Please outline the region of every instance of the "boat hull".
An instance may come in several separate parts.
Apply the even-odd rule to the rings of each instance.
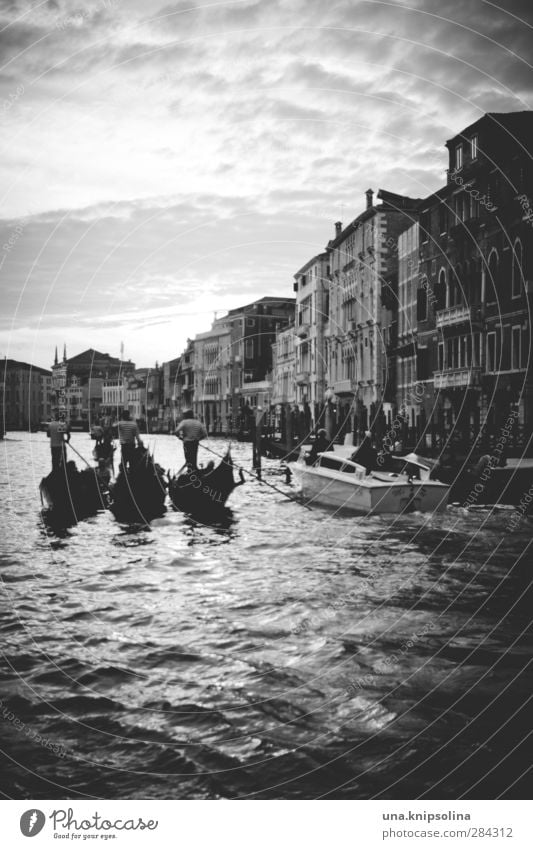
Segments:
[[[169,495],[174,508],[210,524],[217,523],[225,519],[230,511],[225,505],[228,498],[237,485],[234,478],[234,468],[229,451],[217,466],[209,470],[198,470],[171,478],[169,485]]]
[[[122,466],[115,482],[110,487],[111,502],[110,509],[117,521],[127,524],[145,524],[156,518],[163,516],[166,511],[165,502],[168,484],[162,470],[154,461],[152,456],[145,449],[137,449],[137,455],[130,469],[126,472]]]
[[[75,524],[80,520],[92,516],[107,506],[105,498],[101,492],[93,469],[86,469],[67,476],[62,466],[42,479],[39,486],[44,515],[49,523],[69,526]]]
[[[449,487],[439,482],[401,479],[391,480],[373,478],[371,474],[362,480],[354,480],[354,476],[332,470],[306,466],[300,462],[291,466],[301,486],[303,498],[308,502],[320,504],[326,507],[362,514],[400,513],[417,511],[426,512],[439,512],[445,510],[448,499]]]

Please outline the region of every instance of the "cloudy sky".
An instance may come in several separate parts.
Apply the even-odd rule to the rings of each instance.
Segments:
[[[49,367],[55,346],[67,342],[69,356],[91,346],[118,356],[122,340],[127,355],[143,366],[179,355],[187,338],[208,328],[214,313],[264,295],[292,295],[292,275],[332,237],[334,220],[350,221],[364,208],[364,191],[371,186],[423,197],[445,182],[445,140],[488,111],[531,110],[531,4],[525,0],[497,3],[480,0],[388,0],[239,0],[205,3],[188,0],[170,4],[153,0],[0,0],[0,116],[2,121],[0,255],[0,354]]]

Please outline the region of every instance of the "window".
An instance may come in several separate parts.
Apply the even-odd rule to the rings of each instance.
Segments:
[[[428,302],[426,285],[427,287],[427,281],[425,278],[422,282],[425,284],[423,288],[417,290],[417,321],[423,321],[427,320],[427,308]]]
[[[447,218],[446,207],[445,202],[441,202],[439,209],[439,234],[445,234],[447,227]]]
[[[512,370],[519,370],[521,367],[521,326],[512,326],[511,345],[511,366]]]
[[[497,250],[493,250],[489,257],[488,268],[486,295],[487,303],[495,303],[497,299],[496,291],[497,292],[498,265],[499,265]]]
[[[491,332],[487,334],[487,355],[486,372],[494,372],[496,369],[496,332]]]
[[[478,155],[478,135],[473,135],[470,140],[470,156],[472,160],[476,160]]]
[[[513,251],[512,268],[512,297],[517,298],[521,296],[523,268],[522,267],[522,255],[523,255],[521,242],[517,240],[514,245]]]
[[[245,358],[248,359],[253,359],[254,353],[254,344],[253,339],[246,339],[245,344]]]
[[[458,144],[455,149],[455,166],[456,170],[461,170],[463,166],[463,151],[462,144]]]
[[[436,310],[443,310],[446,306],[446,274],[445,269],[441,269],[439,273],[438,282],[436,288]]]
[[[443,371],[444,369],[444,343],[439,341],[438,346],[438,371]]]

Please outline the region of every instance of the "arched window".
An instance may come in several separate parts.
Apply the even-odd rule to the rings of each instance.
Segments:
[[[436,310],[443,310],[446,306],[446,273],[444,268],[442,268],[439,273],[438,280],[435,293],[436,297]]]
[[[469,292],[470,302],[472,304],[479,304],[481,301],[481,264],[479,260],[476,260],[471,262],[471,268]]]
[[[512,297],[517,298],[521,296],[524,273],[523,266],[523,251],[521,242],[518,238],[514,244],[513,248],[512,269]]]
[[[461,304],[461,283],[463,271],[461,265],[458,263],[450,276],[450,297],[449,306],[455,306]]]
[[[486,289],[486,299],[487,303],[495,303],[497,300],[498,282],[499,272],[499,259],[497,251],[493,249],[489,257],[488,264],[487,282]]]

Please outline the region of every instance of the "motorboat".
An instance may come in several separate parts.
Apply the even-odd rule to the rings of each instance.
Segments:
[[[307,466],[303,455],[290,467],[301,487],[301,494],[306,503],[315,503],[340,510],[363,514],[401,513],[418,511],[425,512],[440,512],[446,508],[450,489],[449,485],[430,479],[431,469],[429,464],[425,465],[416,455],[394,458],[398,463],[399,472],[374,470],[367,473],[365,467],[335,451],[327,451],[319,454],[316,463]]]

